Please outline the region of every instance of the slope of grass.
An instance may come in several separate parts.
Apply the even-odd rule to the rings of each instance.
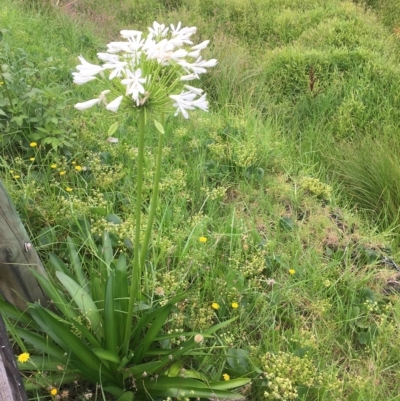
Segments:
[[[236,316],[238,320],[219,335],[216,342],[207,344],[225,350],[216,358],[210,355],[187,362],[217,380],[226,372],[232,376],[249,375],[254,379],[252,389],[247,389],[248,400],[277,399],[270,391],[273,385],[285,400],[294,400],[275,378],[286,378],[304,400],[395,400],[399,393],[399,344],[396,337],[400,321],[397,272],[389,262],[398,260],[398,249],[390,250],[393,234],[382,232],[343,201],[347,196],[378,216],[383,225],[395,227],[398,186],[398,143],[395,139],[399,118],[399,68],[395,58],[399,47],[373,15],[346,1],[194,1],[65,2],[46,10],[37,2],[7,1],[0,13],[0,25],[6,29],[1,44],[8,43],[11,49],[23,48],[33,64],[54,57],[54,72],[42,85],[60,84],[70,100],[65,112],[77,135],[74,148],[57,157],[43,149],[24,147],[16,158],[9,153],[1,154],[1,174],[45,263],[50,250],[66,258],[66,239],[68,234],[81,244],[76,222],[85,219],[90,222],[92,235],[98,244],[105,229],[111,233],[115,252],[124,251],[132,260],[130,242],[134,236],[133,201],[137,194],[133,180],[137,142],[135,123],[126,119],[117,132],[118,145],[106,141],[113,117],[92,109],[78,114],[71,105],[98,92],[98,87],[72,87],[70,75],[79,53],[92,60],[122,28],[144,29],[153,19],[198,26],[200,39],[213,39],[210,53],[220,64],[202,83],[212,99],[212,112],[207,115],[194,114],[189,121],[173,120],[167,126],[162,176],[160,208],[157,213],[150,264],[144,280],[148,294],[161,287],[167,300],[180,289],[192,291],[170,322],[169,330],[203,330],[211,324]],[[308,360],[320,376],[320,388],[309,388],[292,372]],[[54,383],[50,374],[40,380],[69,392],[72,399],[82,399],[88,390],[85,383]],[[155,138],[150,130],[146,140],[148,161],[144,184],[149,192],[154,168]],[[228,353],[241,348],[249,353],[249,359],[233,369]],[[31,394],[36,399],[47,394],[46,385]],[[270,387],[265,377],[252,370],[253,364],[269,375]],[[33,346],[25,344],[33,355],[38,353]],[[93,267],[85,250],[88,270]],[[221,306],[217,311],[210,306],[215,302]]]

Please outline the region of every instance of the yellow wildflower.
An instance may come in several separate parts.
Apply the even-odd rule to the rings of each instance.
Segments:
[[[207,241],[207,238],[203,236],[199,237],[199,242],[204,243],[208,242]]]
[[[214,302],[211,304],[211,306],[213,309],[217,310],[221,307],[220,306],[218,303]]]
[[[295,274],[295,270],[294,269],[290,269],[288,270],[289,274],[294,275]]]
[[[230,379],[230,376],[226,373],[225,373],[222,375],[224,380],[227,381],[231,380]]]
[[[33,162],[35,159],[34,157],[31,157],[30,160],[31,161]]]
[[[74,161],[70,162],[74,165],[77,163]]]
[[[240,305],[236,302],[232,302],[231,306],[232,306],[233,309],[237,309],[239,306]]]
[[[56,396],[58,392],[58,391],[57,389],[53,387],[53,388],[50,389],[50,393],[52,396]]]
[[[18,362],[23,363],[27,362],[30,358],[30,354],[27,352],[23,352],[25,353],[20,354],[17,359],[18,359]]]
[[[66,174],[66,171],[60,171],[59,175],[60,173],[60,176],[62,176]]]
[[[37,143],[35,142],[31,142],[30,145],[30,147],[37,147]]]
[[[75,165],[75,170],[80,171],[82,170],[82,167],[78,165],[76,167]]]
[[[50,167],[53,169],[57,168],[57,164],[52,164]]]
[[[13,178],[15,179],[19,179],[20,177],[20,175],[14,175]]]
[[[71,192],[73,189],[69,187],[65,187],[67,188],[65,189],[67,192]]]

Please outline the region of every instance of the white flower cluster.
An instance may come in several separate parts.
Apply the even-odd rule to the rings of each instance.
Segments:
[[[203,60],[199,52],[208,46],[208,40],[194,46],[190,38],[196,31],[196,27],[181,27],[181,23],[168,27],[155,21],[150,28],[146,38],[141,31],[129,30],[122,30],[121,35],[126,41],[112,42],[107,45],[108,52],[96,54],[103,64],[97,65],[87,62],[83,57],[79,56],[81,64],[76,67],[78,72],[73,72],[74,82],[79,85],[97,79],[97,75],[104,79],[107,72],[110,89],[102,91],[98,98],[74,105],[77,109],[82,110],[98,104],[105,104],[107,109],[114,112],[118,110],[122,102],[126,101],[137,107],[144,106],[151,107],[159,112],[163,112],[172,106],[175,110],[175,115],[180,113],[188,119],[188,111],[198,108],[208,112],[208,103],[202,89],[197,88],[184,84],[184,82],[199,79],[200,75],[207,72],[207,68],[217,65],[217,59]],[[105,96],[111,92],[118,94],[109,104]]]

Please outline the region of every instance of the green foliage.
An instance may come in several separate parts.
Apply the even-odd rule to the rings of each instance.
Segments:
[[[95,260],[89,271],[90,275],[89,281],[85,278],[81,258],[72,239],[68,238],[68,248],[71,264],[70,268],[54,254],[49,255],[61,286],[35,274],[47,294],[53,301],[54,310],[49,310],[38,304],[30,305],[22,319],[32,318],[24,328],[16,327],[14,333],[36,348],[35,364],[21,365],[21,368],[34,370],[43,365],[38,358],[41,354],[48,370],[53,370],[52,366],[62,366],[63,374],[75,373],[94,384],[100,382],[105,390],[121,400],[132,396],[147,400],[149,396],[177,397],[189,394],[194,397],[207,397],[216,396],[234,400],[242,397],[227,390],[246,384],[248,379],[234,380],[221,386],[222,383],[211,382],[194,370],[182,370],[184,365],[173,374],[172,367],[185,357],[198,354],[194,350],[207,338],[211,338],[216,331],[225,327],[235,319],[225,321],[205,330],[201,334],[192,332],[166,334],[166,328],[173,312],[177,305],[187,294],[178,295],[164,303],[144,298],[135,308],[134,323],[130,338],[128,355],[123,353],[123,329],[126,325],[128,302],[128,278],[131,273],[128,269],[128,262],[122,252],[116,260],[108,233],[104,233],[102,245],[97,250],[91,238],[85,238],[91,247],[82,250]],[[186,338],[178,347],[173,345],[172,339],[182,336]],[[4,311],[10,318],[15,318],[17,314],[11,309],[5,307]],[[77,379],[71,375],[71,380]]]
[[[7,34],[0,43],[0,61],[1,65],[0,78],[1,82],[0,91],[0,128],[2,132],[0,146],[17,149],[21,146],[27,148],[30,142],[35,142],[44,147],[58,151],[66,147],[71,148],[74,144],[74,137],[65,114],[66,104],[66,95],[58,84],[48,84],[54,80],[53,72],[56,68],[54,64],[54,59],[50,58],[38,65],[32,61],[29,54],[21,48],[12,49],[7,41]]]

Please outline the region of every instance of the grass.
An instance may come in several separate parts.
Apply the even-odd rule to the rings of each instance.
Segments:
[[[400,116],[399,92],[398,39],[392,31],[400,14],[387,2],[368,4],[377,7],[381,17],[350,2],[326,1],[176,1],[94,2],[61,2],[55,7],[32,1],[16,2],[7,1],[0,13],[0,25],[12,59],[23,48],[29,61],[40,69],[40,63],[52,56],[52,73],[39,79],[43,88],[57,83],[69,99],[64,111],[77,138],[73,148],[56,155],[43,146],[38,149],[26,145],[18,150],[8,148],[0,155],[1,175],[36,246],[49,271],[48,254],[51,250],[65,259],[67,235],[79,242],[88,270],[96,267],[83,245],[78,223],[85,218],[98,245],[104,230],[110,231],[115,253],[123,251],[131,258],[134,233],[133,205],[135,198],[134,168],[136,141],[134,121],[126,120],[117,130],[118,144],[107,143],[108,128],[115,120],[94,109],[78,114],[71,105],[98,92],[98,88],[72,87],[70,74],[77,63],[76,56],[81,53],[92,58],[124,27],[143,29],[154,20],[198,26],[199,40],[210,38],[214,42],[209,54],[220,62],[202,83],[212,100],[212,111],[207,115],[196,114],[187,121],[173,119],[167,125],[160,197],[149,264],[144,277],[145,292],[153,295],[160,287],[167,299],[180,290],[191,290],[170,324],[170,330],[203,330],[214,323],[238,316],[238,321],[222,331],[210,346],[221,347],[225,352],[188,361],[217,381],[225,372],[233,377],[249,373],[254,380],[247,399],[264,399],[265,378],[248,367],[253,364],[263,371],[288,379],[300,394],[307,378],[292,370],[297,365],[321,375],[322,389],[311,388],[301,396],[303,400],[398,400],[399,389],[399,344],[396,338],[400,321],[397,271],[383,261],[398,260],[399,149],[397,127]],[[43,381],[69,393],[71,399],[82,399],[89,391],[102,400],[101,392],[85,385],[53,382],[50,374]],[[145,188],[150,193],[156,138],[150,130],[146,138],[148,160],[145,172]],[[233,369],[230,354],[235,349],[250,355]],[[47,385],[30,393],[31,400],[48,397]],[[26,344],[32,354],[38,351]]]

